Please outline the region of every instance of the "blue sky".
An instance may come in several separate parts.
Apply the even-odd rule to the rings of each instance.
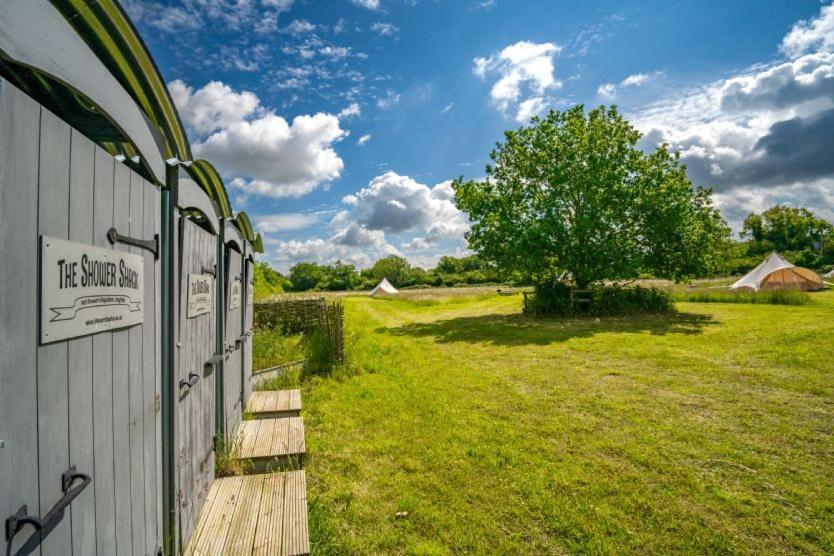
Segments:
[[[208,0],[124,2],[155,57],[177,103],[196,153],[214,162],[224,176],[236,209],[246,209],[267,241],[264,259],[283,271],[299,260],[346,261],[363,267],[388,254],[401,254],[417,265],[430,266],[443,254],[465,254],[466,218],[455,209],[449,179],[482,176],[489,151],[505,129],[517,127],[547,108],[616,103],[645,135],[641,145],[649,148],[664,141],[681,151],[696,184],[715,187],[716,203],[736,230],[746,214],[779,202],[806,206],[831,219],[834,214],[834,7],[814,0],[706,2],[571,2],[507,0]]]

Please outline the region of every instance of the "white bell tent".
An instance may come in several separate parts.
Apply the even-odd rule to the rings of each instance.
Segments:
[[[400,292],[384,277],[379,283],[370,293],[371,296],[382,295],[395,295]]]
[[[780,290],[792,290],[813,291],[825,288],[825,284],[820,276],[813,271],[806,268],[796,266],[787,261],[774,251],[767,259],[731,286],[731,290],[737,292],[750,292]]]

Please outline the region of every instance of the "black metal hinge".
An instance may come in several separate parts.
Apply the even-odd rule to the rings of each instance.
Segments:
[[[155,259],[159,259],[159,235],[155,234],[153,239],[147,240],[139,239],[119,234],[115,228],[110,228],[107,234],[108,239],[111,244],[124,243],[149,250],[154,254]]]

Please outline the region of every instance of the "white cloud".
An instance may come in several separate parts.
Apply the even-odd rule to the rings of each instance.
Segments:
[[[834,53],[822,52],[803,56],[787,63],[779,64],[760,72],[727,80],[722,87],[721,94],[722,108],[729,111],[742,111],[754,109],[763,109],[778,110],[812,101],[834,98]]]
[[[611,83],[606,83],[599,86],[597,90],[597,95],[601,98],[608,100],[615,99],[617,86]]]
[[[266,259],[280,271],[287,272],[291,266],[298,262],[305,261],[315,262],[321,264],[331,264],[338,260],[362,268],[368,267],[380,258],[392,255],[402,255],[399,250],[390,244],[358,246],[341,243],[337,243],[330,238],[313,238],[302,241],[296,240],[287,241],[277,240],[265,240]]]
[[[371,138],[371,134],[363,134],[357,141],[357,145],[359,146],[363,146],[368,142],[369,142]]]
[[[355,5],[371,10],[376,10],[380,9],[380,0],[351,0]]]
[[[645,135],[640,145],[650,148],[664,141],[680,152],[689,174],[695,184],[714,187],[716,191],[716,203],[736,230],[747,213],[761,210],[775,203],[804,206],[822,215],[834,214],[834,199],[829,192],[834,179],[834,159],[831,155],[831,146],[834,142],[834,54],[830,50],[834,42],[834,15],[830,6],[823,6],[819,17],[796,24],[782,42],[782,50],[795,56],[789,60],[756,65],[732,77],[679,92],[672,97],[637,110],[628,116]],[[804,53],[814,47],[820,48],[817,52]]]
[[[493,85],[490,92],[491,103],[505,115],[513,108],[533,98],[542,98],[548,91],[561,88],[562,84],[554,75],[553,59],[562,49],[553,43],[536,43],[525,41],[520,41],[487,58],[480,57],[473,60],[475,74],[484,80],[488,74],[497,73],[499,78]],[[519,115],[518,111],[516,115],[517,120]]]
[[[268,249],[277,264],[286,268],[301,260],[314,260],[318,262],[331,263],[338,259],[356,264],[361,267],[368,266],[378,258],[392,254],[403,255],[413,261],[436,260],[441,254],[464,245],[463,234],[470,228],[466,217],[454,206],[454,191],[449,180],[433,186],[420,183],[410,177],[388,172],[375,178],[364,188],[342,199],[345,209],[335,213],[330,223],[331,234],[327,237],[310,238],[304,241],[280,242],[267,238]],[[395,242],[402,245],[402,252],[394,246]]]
[[[451,182],[444,182],[433,187],[418,183],[410,177],[398,175],[394,172],[388,172],[373,179],[368,186],[345,199],[345,203],[354,207],[351,217],[355,222],[371,230],[379,230],[389,233],[401,233],[409,231],[423,232],[430,240],[460,236],[468,229],[468,223],[464,215],[454,206]]]
[[[259,232],[270,233],[297,230],[307,228],[317,223],[321,220],[321,214],[317,213],[282,213],[278,214],[259,216],[255,218],[255,227]]]
[[[638,86],[643,84],[647,82],[650,78],[648,74],[641,73],[629,75],[621,82],[620,86],[624,87],[631,86]]]
[[[802,20],[796,23],[782,41],[781,50],[792,57],[814,50],[823,51],[834,51],[834,4],[822,6],[819,16],[808,20]]]
[[[336,115],[322,113],[294,117],[291,124],[270,110],[259,107],[258,97],[251,93],[237,93],[222,83],[214,82],[196,91],[181,82],[170,83],[174,100],[187,125],[196,131],[200,139],[192,143],[194,154],[212,161],[226,178],[231,179],[230,186],[246,195],[258,195],[274,197],[297,197],[310,192],[322,184],[338,178],[345,165],[332,146],[346,136]]]
[[[319,53],[324,56],[328,57],[335,60],[339,60],[345,58],[351,54],[351,47],[336,46],[332,46],[328,45],[323,47],[319,49]]]
[[[531,117],[540,115],[547,107],[547,103],[543,97],[535,97],[526,100],[520,103],[515,119],[521,123],[525,123],[529,121]]]
[[[371,25],[371,30],[376,32],[383,36],[392,36],[396,34],[399,30],[399,28],[391,23],[376,22]]]
[[[259,98],[253,93],[245,91],[237,93],[221,82],[213,81],[196,91],[179,79],[169,83],[168,88],[184,124],[199,134],[208,133],[245,119],[255,113],[259,108]]]
[[[662,75],[662,72],[656,72],[651,75],[643,73],[633,74],[628,76],[617,85],[610,83],[605,83],[599,86],[597,90],[597,95],[604,100],[610,101],[616,98],[619,89],[627,87],[634,87],[643,85],[650,81],[653,76]]]
[[[359,104],[354,102],[340,111],[338,114],[339,118],[345,118],[357,116],[361,116],[361,108]]]
[[[454,106],[454,102],[452,102],[447,105],[441,110],[441,113],[444,114],[448,113]]]

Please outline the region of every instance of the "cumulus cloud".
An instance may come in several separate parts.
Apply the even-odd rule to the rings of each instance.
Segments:
[[[338,259],[362,266],[368,266],[380,257],[392,254],[405,256],[411,260],[429,260],[450,249],[461,248],[464,241],[463,234],[470,228],[466,217],[454,206],[454,192],[450,180],[431,186],[393,172],[388,172],[375,178],[364,188],[343,198],[344,209],[337,212],[329,222],[330,233],[328,237],[316,237],[301,241],[276,242],[275,262],[285,267],[302,260],[313,260],[330,263]],[[270,220],[258,225],[260,230],[266,232],[274,223]]]
[[[453,200],[454,196],[450,182],[444,182],[433,187],[422,184],[407,176],[402,176],[392,172],[388,172],[373,179],[367,186],[356,193],[344,198],[345,203],[354,207],[351,213],[351,220],[366,228],[395,234],[410,231],[422,232],[429,241],[436,241],[440,239],[461,236],[469,228],[465,217],[455,206]]]
[[[721,108],[730,111],[763,110],[780,110],[811,101],[834,98],[834,53],[822,53],[806,55],[792,61],[776,65],[761,72],[730,79],[723,86],[721,92]]]
[[[789,60],[756,65],[732,77],[697,87],[635,111],[628,116],[645,133],[640,145],[649,149],[662,142],[681,152],[690,177],[696,184],[715,187],[717,204],[731,223],[736,227],[747,213],[760,210],[776,202],[807,207],[821,214],[832,214],[832,197],[821,184],[831,184],[834,173],[834,157],[830,155],[834,139],[834,14],[830,5],[822,7],[818,17],[797,23],[782,40],[781,51],[792,56]]]
[[[351,245],[336,242],[329,238],[312,238],[304,240],[287,240],[265,239],[266,259],[280,271],[287,272],[291,266],[300,261],[308,261],[323,264],[331,264],[338,260],[362,268],[368,267],[380,258],[392,255],[402,256],[401,252],[394,246],[386,243],[378,246],[365,246],[361,248]]]
[[[199,134],[211,132],[243,120],[253,114],[260,107],[259,98],[253,93],[244,91],[239,93],[234,92],[229,86],[217,81],[213,81],[196,91],[179,79],[173,81],[168,84],[169,91],[182,119],[184,124]]]
[[[489,74],[497,74],[499,78],[493,85],[490,92],[491,104],[506,115],[511,110],[517,110],[521,104],[534,98],[539,98],[543,103],[545,93],[562,87],[562,82],[555,78],[553,59],[561,51],[561,47],[551,43],[535,43],[521,40],[486,58],[480,57],[474,59],[474,73],[484,80]],[[516,111],[516,120],[523,120],[523,114]]]
[[[516,121],[523,123],[528,121],[531,117],[540,115],[547,107],[547,101],[542,97],[533,97],[520,103],[516,116]]]
[[[338,178],[345,164],[334,149],[334,145],[347,135],[341,128],[338,116],[323,113],[296,116],[291,123],[272,111],[261,107],[256,95],[246,92],[238,93],[222,83],[213,82],[196,91],[181,82],[170,83],[173,99],[186,123],[201,138],[192,144],[195,155],[212,161],[224,176],[231,179],[231,186],[244,195],[257,195],[273,197],[297,197],[310,192],[321,184]]]
[[[781,50],[790,56],[797,56],[812,50],[829,51],[834,50],[834,4],[822,6],[819,16],[808,20],[802,20],[796,23],[784,38],[781,45]]]

